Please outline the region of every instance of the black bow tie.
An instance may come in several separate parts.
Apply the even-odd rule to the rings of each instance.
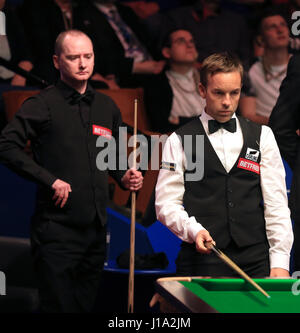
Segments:
[[[208,123],[209,133],[211,134],[215,132],[221,128],[222,127],[228,131],[233,133],[236,132],[236,120],[235,118],[231,118],[229,121],[222,123],[219,122],[215,120],[209,120]]]
[[[84,94],[80,94],[76,92],[71,96],[71,104],[77,104],[81,101],[83,101],[90,105],[92,103],[94,96],[94,92],[90,90],[87,90]]]

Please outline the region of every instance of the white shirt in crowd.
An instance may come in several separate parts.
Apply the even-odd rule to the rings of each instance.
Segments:
[[[270,72],[275,76],[268,81],[265,80],[265,75],[262,63],[261,61],[257,61],[256,63],[252,65],[249,71],[249,76],[251,84],[250,94],[256,97],[256,113],[261,116],[269,117],[275,105],[279,95],[280,86],[282,82],[286,75],[287,64],[282,65],[278,66],[270,66]]]
[[[171,70],[166,71],[166,75],[168,79],[172,89],[173,93],[173,98],[172,107],[170,115],[171,118],[182,117],[192,117],[199,116],[206,104],[205,100],[201,97],[198,91],[198,86],[195,80],[195,69],[191,69],[191,70],[184,74],[179,73]]]

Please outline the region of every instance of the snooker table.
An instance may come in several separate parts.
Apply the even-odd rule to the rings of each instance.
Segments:
[[[243,279],[235,278],[214,278],[192,277],[170,277],[158,279],[155,284],[162,312],[199,313],[292,313],[300,313],[300,295],[293,295],[292,288],[293,284],[295,290],[300,289],[295,287],[300,281],[296,279],[275,279],[269,278],[253,280],[264,289],[271,297],[268,298]],[[169,311],[163,311],[163,309],[169,309]]]

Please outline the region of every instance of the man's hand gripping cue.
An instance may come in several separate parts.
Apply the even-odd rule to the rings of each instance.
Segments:
[[[214,241],[207,230],[203,229],[204,230],[199,231],[196,237],[195,246],[196,244],[196,250],[201,253],[206,254],[212,253],[211,252],[209,244],[211,244],[211,243],[215,245],[215,243]]]

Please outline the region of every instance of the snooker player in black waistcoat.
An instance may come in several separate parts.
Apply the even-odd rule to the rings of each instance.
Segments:
[[[106,222],[106,208],[108,200],[108,174],[112,175],[123,188],[136,191],[141,187],[143,178],[140,172],[135,170],[110,170],[100,171],[96,165],[96,156],[102,148],[95,142],[101,136],[118,140],[118,132],[122,122],[120,111],[110,98],[95,91],[87,82],[93,72],[94,56],[92,41],[85,34],[77,30],[70,30],[60,34],[56,40],[54,60],[54,64],[60,73],[60,79],[56,85],[48,88],[25,102],[14,118],[3,131],[0,138],[0,160],[14,171],[36,182],[38,186],[36,208],[32,223],[31,234],[32,252],[37,275],[42,312],[76,313],[92,311],[96,296],[105,256]],[[22,150],[30,139],[33,155],[33,159]]]
[[[169,137],[164,147],[161,167],[156,187],[156,208],[157,218],[179,237],[183,240],[176,263],[178,275],[207,276],[235,276],[235,272],[227,266],[205,246],[207,242],[215,242],[217,246],[248,274],[253,277],[289,277],[289,268],[290,252],[293,240],[290,216],[287,201],[284,166],[273,133],[269,127],[256,124],[235,114],[240,97],[243,72],[243,67],[238,59],[226,53],[212,55],[204,60],[200,73],[200,94],[206,101],[206,106],[200,117],[180,128]]]

